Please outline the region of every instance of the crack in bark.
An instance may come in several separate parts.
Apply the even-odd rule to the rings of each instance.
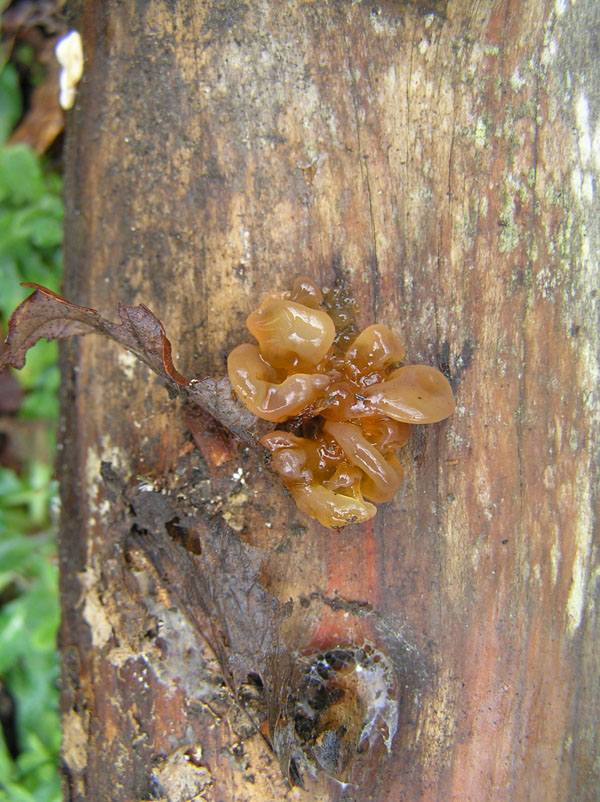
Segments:
[[[366,616],[374,614],[374,607],[368,602],[352,600],[348,600],[338,596],[328,597],[321,592],[315,591],[309,595],[308,599],[320,601],[334,611],[344,611],[359,616]]]

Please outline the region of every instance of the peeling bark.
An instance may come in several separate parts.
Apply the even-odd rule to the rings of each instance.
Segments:
[[[243,319],[267,291],[308,272],[324,286],[347,280],[361,307],[360,325],[381,321],[398,333],[410,361],[437,365],[452,377],[459,409],[453,419],[417,433],[402,457],[406,484],[372,522],[333,534],[300,514],[255,449],[212,450],[201,425],[189,432],[180,399],[171,399],[150,371],[98,337],[70,343],[62,349],[63,388],[61,572],[65,799],[75,800],[293,800],[310,796],[288,787],[261,731],[278,713],[262,709],[251,683],[242,688],[248,661],[226,662],[262,625],[241,605],[235,634],[210,631],[221,618],[193,587],[190,565],[208,572],[216,532],[231,540],[241,573],[255,565],[258,586],[280,610],[279,643],[266,642],[255,672],[280,677],[268,660],[291,666],[307,651],[372,642],[393,661],[399,681],[399,725],[389,759],[378,751],[357,764],[356,786],[343,789],[322,777],[310,798],[355,800],[595,800],[600,782],[598,722],[598,552],[593,540],[598,512],[598,265],[600,219],[594,197],[600,177],[600,74],[596,43],[600,11],[594,0],[399,2],[287,2],[221,2],[72,2],[72,23],[83,36],[85,68],[67,138],[65,297],[109,316],[118,303],[150,306],[170,334],[175,365],[186,376],[222,376],[228,351],[247,338]],[[282,702],[283,688],[270,688],[270,698]]]

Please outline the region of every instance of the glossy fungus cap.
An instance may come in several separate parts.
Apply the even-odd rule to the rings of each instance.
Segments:
[[[426,365],[398,366],[404,358],[404,349],[393,332],[383,324],[370,325],[357,335],[345,349],[336,343],[335,308],[323,309],[323,295],[311,278],[297,278],[291,291],[270,294],[246,321],[258,344],[243,344],[234,349],[227,360],[230,380],[241,401],[258,417],[281,425],[294,427],[296,432],[279,430],[263,436],[259,442],[271,452],[271,462],[300,508],[328,528],[337,528],[371,519],[377,511],[373,503],[391,502],[403,481],[403,469],[394,451],[408,442],[412,424],[436,423],[454,412],[454,399],[449,382],[438,370]],[[344,297],[343,331],[348,330],[348,299]]]

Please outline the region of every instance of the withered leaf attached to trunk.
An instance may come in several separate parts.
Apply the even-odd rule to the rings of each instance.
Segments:
[[[27,351],[40,339],[64,339],[74,335],[82,335],[96,332],[106,336],[128,349],[170,384],[187,386],[190,381],[176,371],[171,360],[171,345],[158,318],[144,305],[130,307],[120,304],[118,309],[122,324],[115,324],[103,318],[95,309],[74,304],[48,289],[34,283],[27,283],[23,285],[35,288],[35,292],[19,305],[11,317],[7,339],[8,351],[1,356],[5,364],[18,369],[23,368]]]
[[[23,285],[36,289],[15,311],[10,319],[7,340],[8,349],[0,356],[0,367],[22,368],[29,348],[42,338],[51,340],[92,333],[99,333],[111,339],[134,354],[160,377],[171,395],[182,395],[191,403],[200,406],[236,437],[250,444],[255,444],[256,419],[233,396],[227,377],[218,380],[208,377],[188,379],[175,369],[171,355],[171,344],[159,319],[143,304],[132,307],[120,304],[118,310],[121,323],[116,324],[102,317],[95,309],[74,304],[48,289],[33,283]]]

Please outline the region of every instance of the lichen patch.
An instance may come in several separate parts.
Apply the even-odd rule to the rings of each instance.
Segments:
[[[572,569],[571,584],[567,601],[566,616],[567,632],[572,637],[577,631],[580,625],[586,601],[587,577],[588,579],[592,544],[593,524],[592,495],[588,477],[580,465],[576,482],[576,498],[575,543],[576,549]]]

